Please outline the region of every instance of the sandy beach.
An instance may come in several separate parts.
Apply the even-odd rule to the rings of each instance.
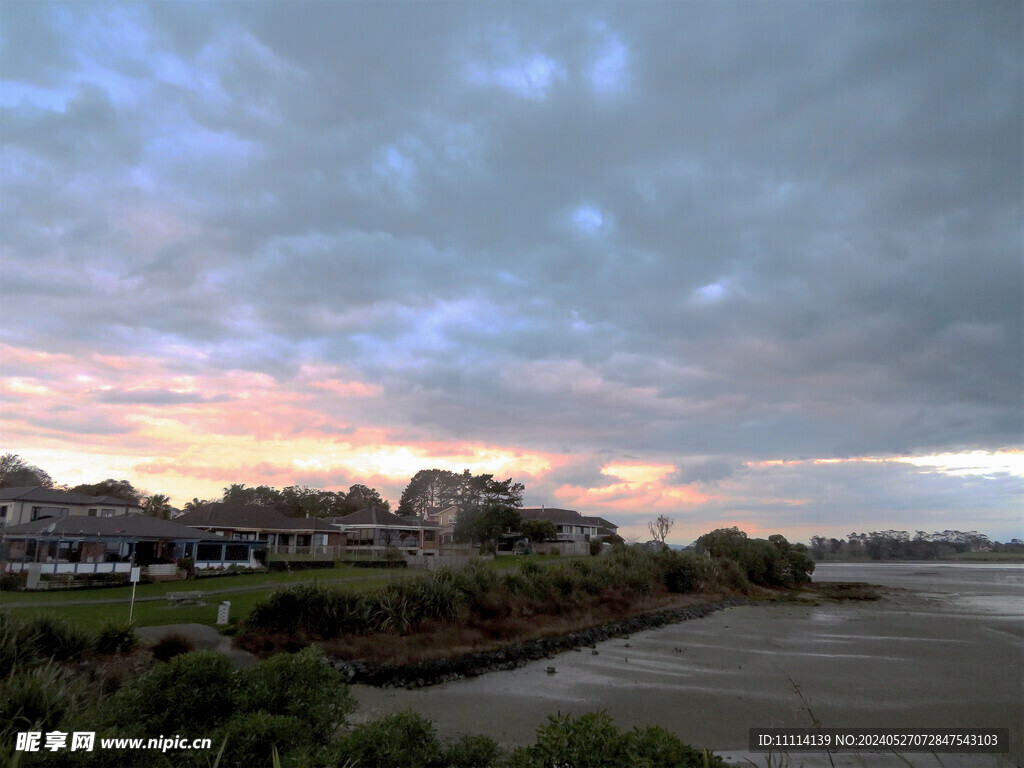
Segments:
[[[898,586],[917,579],[916,591],[891,590],[885,600],[871,603],[831,603],[818,606],[774,605],[736,607],[711,616],[598,644],[596,655],[587,648],[530,664],[520,669],[410,691],[357,686],[361,720],[408,707],[432,719],[442,735],[483,732],[507,744],[528,742],[549,714],[606,710],[622,728],[647,724],[663,726],[695,746],[707,747],[737,759],[750,756],[763,766],[765,757],[745,754],[750,727],[811,727],[811,712],[827,727],[1008,727],[1012,733],[1009,755],[941,755],[942,765],[1005,766],[1022,764],[1024,616],[1016,613],[1024,568],[989,570],[972,585],[978,569],[948,571],[919,567],[863,579]],[[850,570],[820,568],[817,580],[850,580]],[[793,754],[793,765],[827,764],[821,755]],[[884,755],[858,758],[870,765],[906,764]],[[937,764],[933,755],[905,755],[916,765]]]

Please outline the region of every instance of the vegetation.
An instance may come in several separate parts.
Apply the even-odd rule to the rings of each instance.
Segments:
[[[0,456],[0,488],[39,486],[49,488],[53,487],[53,481],[49,474],[43,470],[26,462],[20,457],[12,453],[8,453]]]
[[[815,563],[808,554],[807,547],[802,544],[791,545],[783,536],[776,534],[766,539],[749,539],[746,533],[734,527],[715,530],[700,537],[695,543],[695,550],[698,554],[706,553],[714,558],[730,560],[737,564],[748,581],[753,584],[766,587],[790,587],[810,582]]]
[[[984,552],[1004,556],[1024,556],[1024,541],[1015,538],[1008,543],[993,542],[985,535],[972,530],[968,532],[953,530],[929,533],[918,531],[912,536],[909,532],[890,530],[881,532],[861,533],[852,532],[846,539],[827,538],[823,536],[815,536],[811,538],[810,554],[817,560],[928,560],[963,556],[983,558]]]
[[[648,523],[648,528],[653,540],[663,546],[666,546],[666,539],[671,530],[674,525],[674,521],[670,518],[664,515],[660,515],[657,519]]]
[[[416,515],[422,518],[430,508],[444,508],[456,505],[460,516],[466,512],[490,504],[516,508],[520,507],[525,489],[523,484],[513,482],[511,478],[499,482],[490,474],[472,475],[468,469],[461,474],[441,469],[429,469],[417,472],[403,492],[399,504],[398,513],[402,515]]]

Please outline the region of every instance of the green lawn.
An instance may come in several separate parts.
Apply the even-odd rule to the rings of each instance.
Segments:
[[[258,603],[280,586],[301,582],[326,584],[359,591],[375,589],[394,580],[418,576],[426,573],[418,570],[362,568],[339,564],[333,569],[247,574],[137,585],[134,619],[139,627],[181,623],[215,624],[218,606],[222,600],[231,601],[231,618],[242,619]],[[0,593],[0,606],[22,617],[41,614],[57,616],[85,629],[94,631],[108,621],[128,619],[131,586],[106,588]],[[526,560],[545,567],[568,562],[575,558],[552,555],[503,556],[483,563],[488,570],[513,570]],[[139,601],[139,598],[160,597],[170,592],[196,591],[205,593],[205,605],[173,605],[165,600]],[[69,601],[88,601],[93,604],[58,605]],[[253,588],[246,591],[224,591],[247,587]],[[124,601],[116,603],[103,602],[111,600]]]

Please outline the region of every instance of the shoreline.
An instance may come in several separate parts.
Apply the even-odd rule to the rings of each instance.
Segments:
[[[333,657],[329,658],[331,665],[342,673],[348,683],[368,685],[379,688],[422,688],[466,678],[475,678],[489,672],[513,670],[524,666],[528,663],[585,647],[593,648],[597,643],[706,616],[728,608],[752,604],[750,599],[743,597],[731,597],[723,599],[643,613],[570,631],[508,644],[498,648],[451,655],[405,664],[376,663]]]

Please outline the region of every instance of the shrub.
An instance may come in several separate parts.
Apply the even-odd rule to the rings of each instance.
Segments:
[[[21,579],[17,574],[4,573],[0,575],[0,591],[13,591],[18,590],[21,586]]]
[[[590,712],[576,718],[569,716],[549,716],[547,724],[538,729],[536,741],[533,745],[516,750],[507,762],[508,768],[550,768],[554,766],[571,766],[575,768],[617,768],[621,766],[644,766],[648,768],[725,768],[726,764],[716,756],[693,749],[664,729],[654,727],[636,728],[624,735],[604,712]]]
[[[683,593],[697,591],[705,580],[706,567],[700,558],[690,553],[677,553],[669,552],[663,559],[664,578],[666,586],[670,592]]]
[[[35,659],[33,643],[25,625],[10,616],[8,612],[0,611],[0,677],[5,677],[16,667],[27,665]]]
[[[137,644],[138,640],[133,623],[111,621],[103,625],[94,640],[93,647],[97,653],[108,655],[130,652]]]
[[[270,766],[274,747],[280,753],[285,753],[312,741],[309,725],[296,717],[264,712],[244,712],[231,717],[213,740],[214,745],[224,742],[224,750],[220,764],[230,766]]]
[[[340,746],[341,762],[349,761],[351,764],[379,768],[440,768],[443,764],[443,752],[432,723],[413,711],[403,711],[359,726],[344,738]]]
[[[302,723],[307,731],[317,740],[323,741],[356,709],[356,703],[349,690],[342,682],[340,673],[327,663],[321,650],[313,645],[293,655],[280,654],[261,662],[244,677],[239,698],[239,707],[248,712],[264,712],[296,719]]]
[[[167,662],[176,657],[190,652],[195,650],[195,645],[190,639],[180,634],[174,633],[165,636],[155,643],[152,649],[152,653],[156,661]]]
[[[80,659],[92,645],[92,637],[86,632],[75,627],[60,619],[44,615],[34,618],[24,625],[23,642],[31,643],[34,650],[34,655],[40,658],[52,658],[58,661],[74,661]]]
[[[235,711],[237,700],[238,674],[225,657],[212,651],[197,651],[176,656],[166,663],[158,665],[128,682],[103,704],[100,724],[140,731],[150,735],[203,732],[224,722]]]
[[[82,694],[81,684],[73,679],[70,672],[51,661],[32,670],[14,672],[0,681],[0,745],[6,745],[14,742],[14,734],[26,731],[54,731],[69,715],[77,710]]]
[[[495,740],[489,737],[480,735],[465,735],[445,746],[443,752],[442,765],[446,768],[487,768],[498,764],[502,756],[502,749]]]

